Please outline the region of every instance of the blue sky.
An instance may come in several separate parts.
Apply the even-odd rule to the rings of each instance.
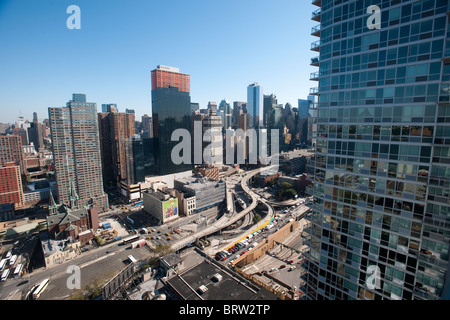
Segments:
[[[306,98],[308,92],[316,83],[309,81],[309,74],[317,69],[309,65],[310,58],[318,54],[310,50],[310,43],[318,39],[310,35],[310,29],[318,23],[311,21],[311,12],[317,9],[309,0],[230,0],[226,1],[208,0],[107,0],[0,0],[0,123],[14,123],[20,113],[27,119],[32,120],[32,113],[36,110],[41,121],[48,116],[48,107],[64,106],[74,93],[85,93],[89,102],[96,102],[100,111],[102,103],[117,103],[120,111],[130,108],[136,111],[137,121],[144,113],[151,114],[151,82],[150,71],[160,64],[177,67],[183,72],[191,75],[191,101],[200,103],[200,108],[205,108],[209,100],[219,102],[224,98],[230,101],[246,101],[246,86],[256,81],[263,87],[265,94],[276,94],[279,104],[289,102],[297,107],[297,98]],[[65,24],[70,15],[65,10],[73,4],[81,8],[81,30],[69,30]]]

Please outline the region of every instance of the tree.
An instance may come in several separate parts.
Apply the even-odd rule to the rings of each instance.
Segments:
[[[289,189],[292,189],[292,184],[291,184],[287,182],[283,182],[281,188],[284,192],[285,191]]]
[[[253,218],[253,223],[256,224],[261,221],[262,218],[261,217],[259,214],[255,214]]]

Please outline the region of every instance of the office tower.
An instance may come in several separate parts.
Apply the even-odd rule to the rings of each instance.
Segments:
[[[172,151],[181,141],[171,141],[173,132],[178,129],[184,129],[190,132],[190,125],[191,121],[190,114],[191,107],[190,92],[190,75],[179,73],[179,69],[165,66],[158,66],[152,73],[152,107],[153,129],[155,141],[155,149],[156,169],[157,175],[166,175],[191,170],[193,166],[189,163],[184,163],[178,164],[173,162],[172,155]],[[184,156],[181,153],[180,157]]]
[[[35,111],[33,114],[33,121],[31,124],[30,128],[28,128],[28,132],[29,142],[34,144],[36,151],[39,151],[39,149],[44,147],[43,132],[43,126],[40,122],[39,124],[37,114]]]
[[[316,0],[312,3],[321,7],[313,13],[313,19],[321,24],[312,30],[313,35],[320,35],[320,40],[312,44],[312,50],[320,52],[320,57],[312,59],[311,64],[319,66],[319,87],[309,91],[318,95],[317,114],[317,135],[314,182],[314,202],[312,206],[311,227],[306,229],[309,234],[308,275],[304,292],[312,299],[440,299],[449,284],[449,184],[450,172],[448,139],[450,66],[449,1],[434,0],[412,1],[348,1]],[[367,8],[363,5],[377,4],[381,11],[376,7]]]
[[[28,131],[25,129],[19,127],[15,127],[13,130],[13,134],[20,137],[21,139],[21,144],[24,146],[29,145],[28,136]]]
[[[247,91],[247,108],[248,120],[249,122],[248,127],[258,129],[263,126],[263,91],[260,85],[256,82],[248,86]]]
[[[198,109],[199,111],[199,103],[195,103],[191,102],[191,114],[194,114]]]
[[[247,136],[245,136],[245,138],[241,140],[241,137],[237,136],[236,137],[236,153],[239,149],[243,150],[243,157],[244,159],[248,159],[249,151],[248,140],[249,140]],[[238,129],[241,129],[244,133],[247,131],[248,119],[248,115],[247,113],[244,113],[240,114],[239,119]]]
[[[127,185],[133,185],[145,181],[145,177],[156,174],[154,147],[155,143],[153,138],[143,138],[135,135],[125,139],[126,166],[127,174]]]
[[[21,137],[17,135],[0,135],[0,166],[5,166],[6,163],[12,162],[19,166],[21,170],[21,174],[25,175],[25,170],[23,160],[23,151],[22,146]]]
[[[235,101],[234,103],[233,101],[232,120],[233,129],[237,129],[239,126],[239,119],[241,114],[243,113],[247,113],[246,107],[246,103],[244,102]]]
[[[141,119],[142,133],[142,138],[152,138],[153,136],[153,124],[152,117],[151,117],[146,114],[144,114]]]
[[[282,105],[278,104],[276,96],[273,94],[269,95],[264,95],[263,101],[263,105],[264,115],[263,114],[264,122],[264,126],[267,130],[267,155],[271,156],[272,150],[272,135],[277,133],[275,130],[278,130],[277,136],[278,138],[278,147],[281,149],[286,149],[287,146],[284,143],[283,135],[284,131],[284,110]],[[278,150],[273,150],[277,153]]]
[[[103,184],[98,122],[97,115],[97,104],[86,102],[86,95],[82,94],[73,94],[73,99],[66,104],[66,107],[53,107],[49,108],[49,116],[53,149],[53,156],[55,164],[55,174],[56,178],[58,199],[59,203],[69,203],[71,186],[73,184],[76,192],[80,200],[80,205],[95,204],[100,212],[107,210],[108,206],[108,200],[106,195],[103,190]]]
[[[232,126],[232,112],[230,103],[226,100],[225,99],[221,101],[219,105],[219,109],[221,112],[223,128],[223,130],[221,131],[225,132],[225,130],[231,128]]]
[[[117,105],[118,104],[102,104],[102,113],[106,113],[119,112]]]
[[[98,113],[99,132],[102,160],[103,175],[104,183],[110,185],[118,185],[123,180],[127,179],[125,140],[135,134],[135,115],[132,113],[127,113],[112,112],[108,113]]]
[[[223,126],[221,117],[217,115],[217,104],[214,102],[209,102],[208,107],[209,114],[204,117],[203,122],[203,149],[203,162],[207,164],[223,164],[223,140],[222,130]]]
[[[314,96],[308,96],[308,99],[298,99],[298,114],[297,125],[299,136],[299,143],[304,146],[308,145],[312,142],[309,138],[309,130],[310,124],[309,120],[310,113],[310,109],[312,109],[314,102]]]
[[[16,163],[12,162],[8,162],[1,166],[0,167],[0,205],[5,204],[14,203],[16,206],[21,207],[25,204],[21,178],[20,167]]]
[[[201,142],[200,143],[203,151],[203,121],[207,114],[201,113],[200,114],[200,110],[198,110],[193,114],[191,116],[191,130],[192,134],[191,141],[191,163],[195,165],[199,165],[203,163],[203,155],[199,160],[197,155],[197,161],[195,161],[195,145],[196,139]],[[195,130],[195,124],[197,123],[201,129],[201,137],[199,138],[195,136],[197,134]]]

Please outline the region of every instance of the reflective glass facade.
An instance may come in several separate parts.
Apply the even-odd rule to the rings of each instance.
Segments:
[[[248,127],[258,129],[264,125],[263,120],[264,120],[263,107],[263,92],[261,87],[257,82],[248,86],[247,91],[247,103],[248,123]]]
[[[171,155],[173,148],[179,144],[179,141],[171,141],[172,133],[177,129],[186,129],[189,133],[191,123],[190,118],[191,102],[189,93],[185,92],[179,91],[177,87],[172,87],[168,88],[159,88],[152,90],[152,98],[153,126],[155,142],[155,148],[154,152],[156,165],[156,175],[166,175],[191,170],[192,164],[184,164],[176,165],[172,160]]]
[[[321,24],[312,29],[312,35],[320,37],[310,48],[321,55],[311,60],[311,65],[319,66],[319,71],[311,80],[318,80],[318,86],[309,92],[318,95],[317,113],[316,154],[314,169],[314,204],[305,236],[311,248],[307,256],[306,286],[302,289],[310,299],[440,299],[448,285],[448,254],[450,234],[450,199],[449,195],[450,163],[450,108],[449,99],[450,67],[449,0],[348,0],[312,0],[318,7],[311,18]],[[366,11],[372,4],[380,8],[380,28],[369,29],[367,21],[376,16],[376,11]],[[377,272],[378,282],[372,282],[372,269]]]

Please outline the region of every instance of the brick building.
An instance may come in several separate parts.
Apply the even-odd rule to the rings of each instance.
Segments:
[[[20,167],[13,162],[8,162],[10,163],[5,163],[5,167],[0,167],[0,204],[14,203],[16,206],[21,207],[24,205],[24,196],[22,187],[22,183],[20,171]]]
[[[79,241],[83,244],[92,239],[94,235],[92,232],[87,232],[93,229],[98,229],[99,225],[98,214],[98,209],[94,206],[89,207],[79,205],[79,198],[72,184],[70,194],[70,204],[57,205],[51,194],[50,198],[49,209],[49,214],[47,217],[48,233],[50,238],[53,239],[60,240],[70,238],[74,241]]]

